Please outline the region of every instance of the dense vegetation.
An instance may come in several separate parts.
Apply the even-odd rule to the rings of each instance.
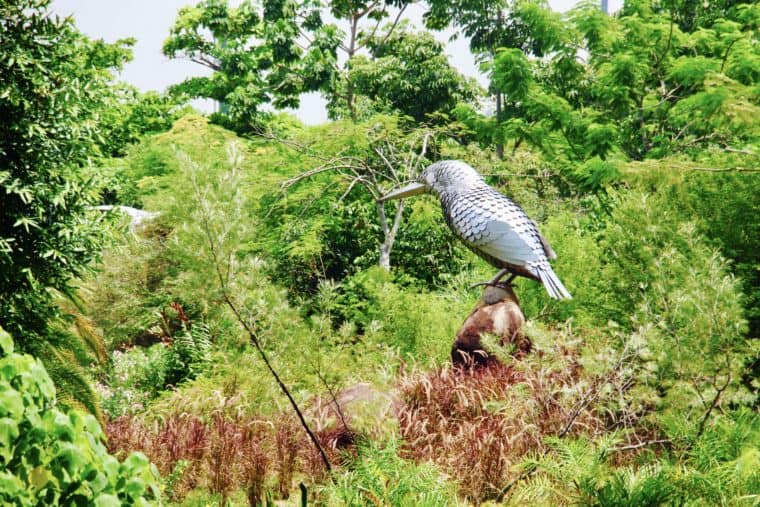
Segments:
[[[489,90],[482,90],[452,67],[431,32],[410,27],[403,2],[263,2],[204,1],[180,11],[163,50],[171,57],[187,56],[215,73],[179,84],[167,94],[142,94],[114,81],[112,72],[130,58],[131,39],[108,44],[82,36],[70,21],[48,16],[46,0],[15,0],[0,7],[0,350],[0,497],[17,505],[86,504],[254,505],[283,501],[338,505],[436,505],[492,503],[554,505],[755,505],[760,497],[760,341],[760,188],[758,4],[729,1],[711,3],[629,1],[613,17],[584,2],[563,16],[535,0],[426,3],[426,29],[458,28],[489,73]],[[465,159],[533,216],[558,255],[554,268],[573,295],[572,301],[550,301],[540,285],[524,278],[515,282],[533,351],[522,355],[483,338],[498,361],[487,368],[454,368],[448,359],[454,336],[481,294],[468,286],[494,271],[454,240],[433,197],[382,204],[376,198],[440,159]],[[308,91],[319,91],[329,100],[330,123],[311,127],[273,109],[294,105]],[[220,112],[206,118],[181,106],[186,97],[220,100]],[[105,203],[157,212],[143,222],[94,207]]]

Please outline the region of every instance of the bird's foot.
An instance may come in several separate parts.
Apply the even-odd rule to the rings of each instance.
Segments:
[[[511,287],[511,283],[517,275],[515,273],[511,273],[510,277],[506,280],[502,282],[501,279],[508,271],[506,270],[501,270],[495,277],[488,281],[476,283],[470,286],[470,289],[481,286],[494,287],[498,288],[507,289]]]
[[[483,282],[479,282],[471,285],[468,287],[471,289],[482,286],[501,288],[505,289],[511,286],[511,281],[496,282],[492,281],[487,281]]]

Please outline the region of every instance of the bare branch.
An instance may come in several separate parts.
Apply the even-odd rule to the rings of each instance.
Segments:
[[[378,148],[374,148],[374,150],[383,161],[389,169],[390,171],[395,172],[395,168],[394,167],[390,162],[382,151]]]
[[[622,446],[609,449],[610,452],[621,452],[639,449],[645,447],[652,445],[657,445],[670,444],[672,440],[666,439],[655,439],[639,442],[639,443]]]
[[[380,25],[385,17],[387,10],[387,6],[388,5],[384,4],[382,13],[375,24],[372,31],[368,37],[364,38],[363,43],[360,43],[357,47],[357,51],[363,49],[367,44],[367,43],[373,39]]]
[[[387,216],[385,212],[385,203],[377,201],[376,202],[379,222],[382,230],[385,237],[387,237],[389,233],[389,229],[388,225]]]
[[[725,147],[721,149],[726,152],[742,154],[751,156],[756,155],[753,151],[737,149],[729,147]]]
[[[406,8],[409,4],[405,4],[399,11],[391,26],[378,46],[379,48],[385,44],[392,34]]]
[[[716,393],[713,399],[711,404],[705,413],[698,426],[698,429],[696,437],[699,438],[702,434],[705,428],[705,425],[710,416],[712,411],[716,408],[723,393],[729,386],[731,381],[731,375],[729,374],[724,385],[720,388],[716,388]]]
[[[360,177],[355,177],[350,183],[347,189],[346,190],[340,197],[336,203],[336,205],[342,203],[342,202],[350,193],[356,184],[365,181],[364,178]]]
[[[395,214],[394,221],[389,234],[389,237],[392,243],[395,239],[395,237],[399,228],[403,214],[404,206],[404,201],[403,199],[398,202]]]
[[[190,60],[195,63],[202,65],[211,69],[215,71],[221,71],[221,65],[217,61],[213,60],[209,57],[202,55],[198,56],[194,56],[190,57]]]
[[[338,171],[343,169],[350,170],[356,174],[356,166],[348,164],[343,164],[335,162],[337,163],[329,163],[307,171],[287,180],[283,181],[280,185],[281,189],[286,189],[305,179],[307,179],[324,172],[333,171]]]
[[[346,420],[339,402],[338,402],[336,394],[333,388],[327,381],[321,371],[321,369],[318,365],[318,367],[314,369],[317,376],[320,381],[328,391],[334,405],[336,413],[338,414],[339,418],[344,429],[347,433],[352,434],[353,432],[349,427]]]
[[[376,0],[370,4],[362,11],[355,13],[355,19],[359,19],[363,17],[373,10],[378,4],[380,0]]]

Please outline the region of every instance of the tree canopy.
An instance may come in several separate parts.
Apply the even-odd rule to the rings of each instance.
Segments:
[[[597,157],[602,160],[616,155],[635,160],[688,152],[712,146],[730,150],[740,150],[758,141],[758,127],[755,118],[760,111],[754,90],[757,80],[758,51],[756,41],[757,5],[739,4],[723,12],[723,17],[705,21],[691,33],[681,31],[677,19],[664,9],[655,9],[646,2],[628,2],[620,15],[608,17],[592,3],[582,4],[571,12],[566,22],[539,4],[524,1],[515,12],[532,35],[543,42],[550,51],[525,52],[524,48],[501,48],[496,51],[491,67],[492,87],[504,96],[504,109],[494,117],[483,116],[470,106],[460,108],[460,117],[484,143],[511,142],[514,148],[526,142],[549,153],[574,162],[584,162]]]
[[[113,69],[118,68],[130,57],[129,40],[108,44],[87,39],[75,29],[71,20],[50,16],[46,11],[49,2],[42,0],[17,0],[0,6],[0,118],[0,187],[2,191],[3,211],[0,217],[0,325],[17,336],[25,336],[30,332],[43,333],[50,311],[51,289],[66,291],[72,278],[82,275],[99,255],[103,236],[102,217],[87,211],[88,206],[99,203],[101,182],[93,163],[105,141],[103,115],[114,95],[110,85]]]

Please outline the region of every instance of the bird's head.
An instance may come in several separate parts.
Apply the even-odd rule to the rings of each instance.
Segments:
[[[485,184],[483,180],[474,168],[461,161],[446,160],[434,163],[422,171],[416,181],[387,194],[378,200],[382,202],[393,199],[403,198],[427,192],[431,192],[440,195],[446,193],[455,193]]]

